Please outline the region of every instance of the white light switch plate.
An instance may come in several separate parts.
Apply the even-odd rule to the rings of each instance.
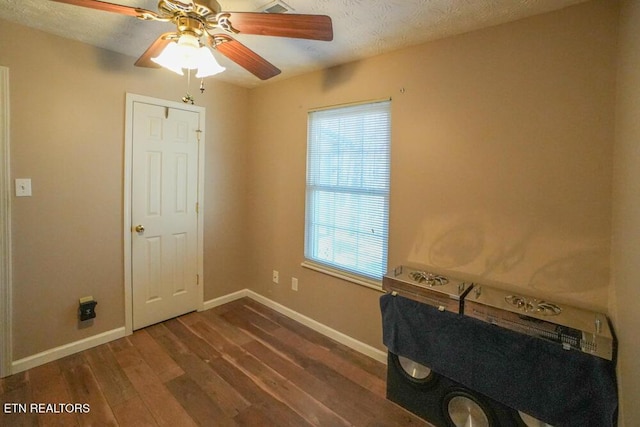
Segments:
[[[27,178],[28,179],[16,179],[15,181],[15,185],[16,197],[27,197],[32,196],[31,183],[31,179]]]

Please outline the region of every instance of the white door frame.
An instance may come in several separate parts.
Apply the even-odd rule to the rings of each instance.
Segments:
[[[192,111],[199,114],[198,161],[198,242],[197,246],[198,256],[199,297],[198,310],[202,310],[204,305],[203,260],[203,231],[204,171],[205,123],[206,109],[202,107],[134,94],[126,93],[126,102],[125,144],[124,163],[124,272],[125,332],[128,336],[133,333],[133,306],[132,283],[132,259],[131,246],[132,240],[131,205],[133,126],[133,120],[134,102],[140,102],[170,108]]]
[[[9,71],[7,67],[0,66],[0,378],[11,375],[12,357],[12,284],[11,243],[11,188],[10,181],[9,112]]]

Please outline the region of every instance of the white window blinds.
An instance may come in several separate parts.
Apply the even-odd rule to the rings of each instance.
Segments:
[[[389,191],[390,159],[390,101],[384,101],[309,112],[308,121],[305,253],[306,259],[329,267],[379,281],[386,270],[387,256]]]

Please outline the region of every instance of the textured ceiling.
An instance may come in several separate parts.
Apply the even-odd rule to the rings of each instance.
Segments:
[[[334,40],[330,42],[312,41],[250,35],[236,35],[237,39],[281,69],[282,74],[268,81],[279,80],[303,73],[371,56],[436,39],[563,8],[586,0],[284,0],[292,9],[291,13],[327,14],[333,19]],[[175,30],[172,24],[142,21],[130,17],[44,0],[0,0],[0,18],[131,56],[132,64],[161,33]],[[216,58],[228,69],[214,78],[247,87],[253,87],[264,83],[245,70],[218,54]],[[256,11],[273,2],[272,0],[217,0],[224,11]],[[153,0],[110,0],[110,2],[156,11],[157,2]]]

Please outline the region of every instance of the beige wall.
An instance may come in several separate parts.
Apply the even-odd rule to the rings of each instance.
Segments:
[[[640,316],[638,310],[640,299],[640,233],[640,77],[640,41],[638,30],[640,26],[640,0],[628,0],[621,3],[618,72],[618,96],[616,114],[616,137],[614,173],[613,212],[613,282],[616,295],[616,320],[619,343],[619,359],[618,368],[621,397],[622,416],[627,427],[640,425],[640,408],[638,404],[640,393],[640,343],[637,338],[640,328]]]
[[[132,67],[135,59],[5,22],[0,25],[0,64],[10,68],[11,120],[11,178],[32,178],[33,196],[29,198],[12,198],[13,272],[13,356],[16,360],[105,331],[124,326],[123,243],[123,164],[125,108],[125,93],[129,92],[178,101],[186,89],[185,79],[167,72]],[[196,95],[199,103],[207,108],[206,133],[205,242],[205,300],[243,288],[243,271],[239,262],[244,236],[244,200],[237,195],[244,192],[246,129],[238,124],[238,117],[245,117],[249,91],[209,79],[205,96]],[[96,318],[93,327],[78,329],[76,312],[79,297],[93,295],[98,302]]]
[[[380,98],[392,98],[392,153],[389,266],[410,263],[490,284],[515,287],[525,292],[607,311],[610,269],[612,157],[614,128],[617,3],[609,1],[597,1],[524,20],[441,40],[254,89],[250,97],[252,121],[249,162],[249,213],[250,241],[255,250],[252,262],[253,289],[323,323],[382,350],[378,292],[303,268],[304,212],[307,112],[310,108]],[[280,270],[280,285],[271,283],[272,269]],[[299,292],[290,290],[291,276],[299,278]]]

